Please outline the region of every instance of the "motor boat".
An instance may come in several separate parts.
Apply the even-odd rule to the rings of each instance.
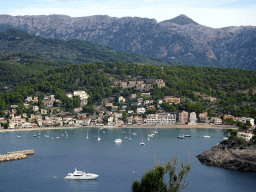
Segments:
[[[115,139],[114,142],[117,143],[122,143],[122,139]]]
[[[206,138],[210,138],[210,136],[206,135],[202,137]]]
[[[75,170],[73,173],[67,173],[69,174],[65,177],[63,178],[68,179],[75,179],[86,180],[91,179],[95,179],[100,175],[89,173],[88,173],[81,171],[77,171],[76,167]]]
[[[188,134],[184,134],[185,137],[190,137],[192,136]]]
[[[183,139],[185,139],[185,136],[184,135],[180,135],[176,138]]]
[[[145,145],[145,143],[143,141],[143,134],[142,136],[142,143],[141,141],[140,145]]]

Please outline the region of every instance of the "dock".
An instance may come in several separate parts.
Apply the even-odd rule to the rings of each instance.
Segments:
[[[31,150],[27,150],[17,151],[11,152],[7,152],[7,154],[12,154],[17,153],[22,154],[20,153],[27,155],[33,155],[34,154],[34,150],[32,148]]]
[[[30,155],[34,154],[34,150],[24,150],[20,151],[9,152],[7,153],[8,154],[0,155],[0,162],[2,162],[16,160],[24,159],[28,157],[28,155]]]

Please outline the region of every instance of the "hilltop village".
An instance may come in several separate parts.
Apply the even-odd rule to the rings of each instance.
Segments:
[[[79,98],[80,103],[80,107],[74,109],[71,113],[61,111],[62,101],[55,98],[55,95],[44,95],[43,98],[39,99],[39,93],[32,96],[28,96],[23,103],[23,107],[31,110],[31,114],[24,113],[17,115],[18,105],[11,105],[10,108],[4,111],[5,118],[0,118],[1,125],[1,129],[19,129],[30,128],[51,127],[74,126],[92,126],[119,127],[133,125],[144,125],[150,127],[165,125],[195,125],[199,124],[204,125],[221,125],[225,124],[225,120],[244,123],[249,122],[254,127],[254,118],[236,117],[229,115],[225,115],[222,117],[209,117],[207,112],[199,113],[184,111],[177,113],[171,113],[164,110],[163,104],[171,106],[180,103],[182,99],[174,96],[165,96],[163,100],[152,100],[150,91],[154,88],[152,84],[147,83],[143,80],[133,80],[131,81],[118,81],[115,86],[121,87],[125,89],[133,87],[140,92],[136,94],[131,94],[127,97],[122,96],[118,96],[116,101],[112,98],[103,100],[101,105],[95,107],[95,109],[84,109],[87,105],[89,96],[86,91],[80,90],[75,91],[72,93],[66,93],[66,96],[71,99]],[[163,79],[158,79],[154,81],[157,87],[161,88],[165,86]],[[213,97],[209,97],[204,99],[206,99],[214,103],[217,99]]]

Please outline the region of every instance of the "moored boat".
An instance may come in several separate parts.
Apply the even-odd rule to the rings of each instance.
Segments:
[[[120,139],[115,139],[114,142],[117,143],[122,143],[122,139],[118,138]]]
[[[91,173],[87,173],[82,171],[77,171],[76,167],[75,170],[73,173],[67,173],[69,174],[65,177],[63,178],[68,179],[74,179],[85,180],[92,179],[96,179],[99,175]]]

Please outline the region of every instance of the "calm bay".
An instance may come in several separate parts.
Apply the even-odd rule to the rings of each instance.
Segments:
[[[191,170],[187,177],[188,185],[184,191],[254,191],[256,184],[256,173],[233,171],[201,164],[195,156],[222,141],[224,130],[208,129],[158,129],[158,133],[148,139],[148,134],[156,130],[154,129],[103,129],[98,132],[97,128],[85,128],[78,128],[80,129],[46,130],[40,132],[40,140],[38,138],[38,131],[20,131],[0,133],[0,153],[4,154],[9,151],[14,151],[30,149],[34,149],[35,154],[30,156],[26,159],[0,163],[0,191],[93,191],[97,192],[130,191],[133,180],[138,179],[139,181],[144,172],[153,167],[155,163],[164,163],[171,159],[176,155],[179,162],[185,163],[190,162],[191,166]],[[69,173],[74,171],[74,167],[81,171],[98,174],[97,180],[65,180],[64,177]],[[193,137],[184,139],[177,139],[177,136],[182,134],[189,134]],[[114,140],[118,138],[122,139],[122,144],[115,144]],[[141,147],[142,135],[145,145]],[[205,134],[210,135],[210,138],[203,138]],[[130,133],[136,132],[137,136],[131,135]],[[98,133],[101,140],[97,141]],[[130,136],[133,141],[128,141]],[[33,137],[34,132],[37,136]],[[87,139],[87,130],[89,139]]]

